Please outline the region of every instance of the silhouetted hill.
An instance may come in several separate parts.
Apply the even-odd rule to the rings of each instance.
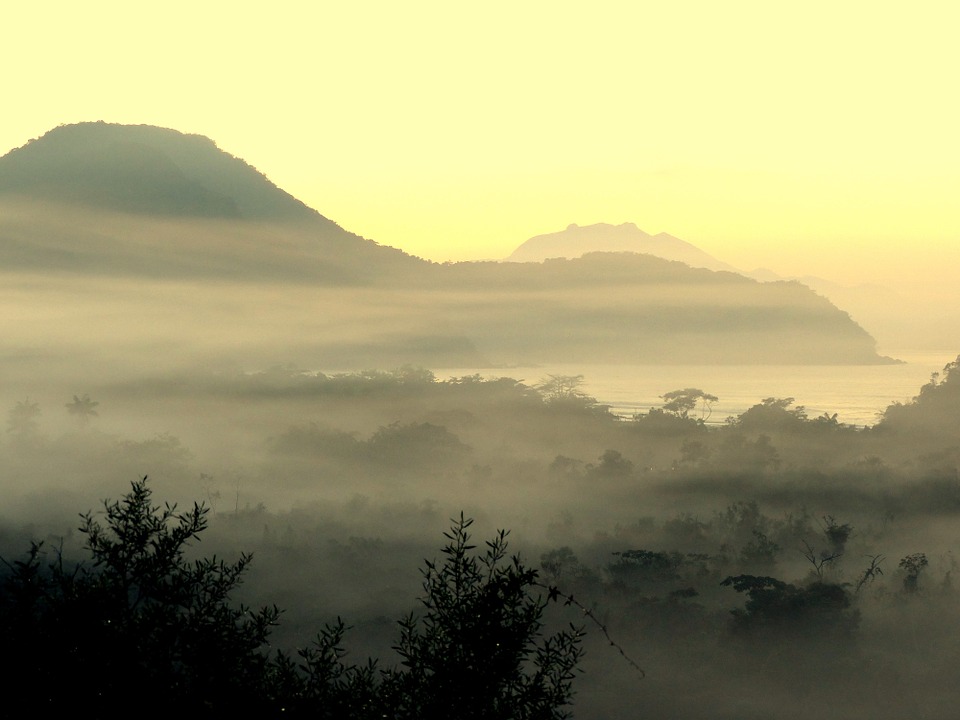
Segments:
[[[219,149],[211,139],[163,128],[90,122],[59,127],[0,158],[0,260],[5,268],[41,269],[84,273],[145,275],[153,277],[200,277],[307,279],[348,283],[371,280],[402,265],[408,267],[423,264],[398,250],[384,247],[348,232],[282,190],[249,164]]]
[[[638,253],[589,253],[577,259],[552,259],[539,264],[517,263],[461,263],[441,267],[443,286],[456,291],[462,302],[474,298],[457,316],[476,320],[473,333],[479,347],[494,357],[526,357],[538,361],[672,363],[868,364],[891,361],[877,356],[874,339],[847,314],[799,282],[762,283],[732,272],[717,272]]]
[[[629,252],[649,254],[664,259],[682,262],[693,267],[736,272],[735,268],[714,258],[707,253],[687,242],[663,232],[651,236],[632,223],[618,225],[599,223],[587,226],[570,225],[563,231],[536,236],[522,243],[506,260],[513,262],[541,262],[547,259],[560,258],[574,259],[591,252]]]
[[[90,122],[58,127],[0,158],[0,193],[14,193],[42,200],[77,203],[85,206],[149,215],[296,221],[317,220],[322,216],[276,186],[249,164],[221,150],[208,138],[153,126],[109,124],[104,122]]]
[[[894,322],[897,310],[903,303],[891,290],[877,286],[862,285],[850,287],[811,276],[797,277],[784,277],[764,268],[746,272],[719,260],[689,243],[666,233],[651,235],[641,230],[633,223],[617,225],[600,223],[587,226],[570,225],[563,231],[535,236],[524,242],[506,260],[510,262],[539,263],[549,259],[576,259],[592,252],[631,252],[683,263],[691,267],[734,273],[763,283],[784,282],[799,282],[851,314],[859,322],[865,323],[871,333],[878,332],[886,336]],[[917,325],[917,317],[913,307],[900,312],[902,319],[899,325],[908,327]],[[898,335],[905,336],[904,327],[900,327]],[[931,334],[928,327],[923,329],[926,334]],[[909,346],[921,345],[915,341]]]

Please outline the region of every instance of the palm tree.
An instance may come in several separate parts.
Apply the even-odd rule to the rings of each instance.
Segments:
[[[69,413],[78,417],[80,421],[81,425],[85,426],[91,418],[99,415],[95,409],[99,404],[99,402],[91,400],[86,393],[81,397],[73,395],[73,402],[65,405]]]
[[[41,413],[39,403],[31,402],[28,397],[26,400],[18,402],[10,411],[8,415],[8,425],[7,432],[13,433],[22,439],[33,435],[37,432],[39,426],[37,420]]]

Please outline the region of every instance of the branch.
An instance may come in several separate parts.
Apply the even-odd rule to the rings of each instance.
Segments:
[[[611,637],[605,624],[600,621],[591,610],[575,599],[573,595],[564,593],[555,586],[545,585],[535,580],[532,584],[543,589],[548,592],[548,601],[558,601],[562,598],[566,606],[572,605],[580,609],[584,616],[590,620],[603,634],[611,646],[615,648],[628,664],[638,672],[643,679],[646,675],[645,671],[632,658],[627,655],[622,646]]]

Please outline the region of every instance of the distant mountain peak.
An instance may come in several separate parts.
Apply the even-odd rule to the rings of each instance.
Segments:
[[[619,225],[600,223],[584,226],[572,223],[563,231],[536,236],[522,243],[506,260],[513,262],[540,262],[552,258],[576,258],[590,252],[632,252],[652,255],[664,259],[682,262],[693,267],[736,272],[735,268],[718,260],[691,244],[662,231],[654,236],[642,230],[634,222],[625,222]]]
[[[18,195],[34,199],[144,215],[299,221],[319,218],[317,213],[275,185],[249,164],[219,149],[214,141],[204,136],[148,125],[124,125],[98,121],[59,126],[0,158],[0,195]]]

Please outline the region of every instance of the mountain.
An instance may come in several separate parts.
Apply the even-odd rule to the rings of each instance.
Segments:
[[[0,165],[0,194],[15,194],[60,202],[68,202],[110,210],[147,215],[294,221],[315,221],[323,217],[276,186],[249,164],[220,150],[213,141],[205,137],[147,125],[130,126],[101,122],[90,122],[58,127],[4,156]]]
[[[532,358],[539,362],[598,362],[658,364],[867,364],[891,362],[877,355],[875,340],[844,311],[798,282],[761,283],[735,273],[710,271],[646,254],[595,252],[572,259],[557,258],[538,263],[458,263],[437,268],[444,287],[461,300],[457,318],[471,321],[476,345],[493,358]]]
[[[379,267],[417,264],[411,257],[348,232],[281,189],[247,163],[219,149],[211,139],[153,126],[89,122],[58,127],[0,158],[0,234],[0,262],[4,268],[37,268],[110,274],[143,274],[154,278],[183,276],[309,278],[351,282],[364,277],[370,279]]]
[[[631,252],[648,254],[668,260],[682,262],[692,267],[721,271],[738,272],[735,268],[718,260],[691,244],[663,232],[651,236],[632,223],[618,225],[599,223],[587,226],[570,225],[563,231],[536,236],[522,243],[506,260],[512,262],[540,262],[552,258],[577,258],[591,252]]]
[[[280,189],[248,164],[222,151],[207,138],[156,127],[85,123],[55,129],[0,159],[0,328],[10,357],[64,356],[56,372],[106,368],[103,358],[138,358],[154,367],[202,363],[220,368],[290,362],[309,368],[395,367],[402,362],[432,367],[574,363],[880,363],[873,339],[843,311],[799,283],[760,283],[740,275],[689,244],[664,234],[650,236],[631,225],[578,227],[530,241],[525,252],[555,254],[560,246],[592,251],[571,259],[550,259],[540,262],[430,263],[350,233]],[[596,252],[625,247],[656,252]]]
[[[684,263],[692,268],[702,268],[733,273],[764,283],[799,282],[849,312],[854,318],[879,335],[886,345],[895,344],[901,347],[922,347],[922,337],[936,337],[938,332],[926,326],[917,331],[920,314],[912,307],[906,307],[902,298],[890,289],[875,285],[846,286],[813,276],[782,276],[763,268],[744,271],[719,260],[689,243],[665,233],[650,236],[632,223],[617,225],[600,223],[587,226],[570,225],[563,231],[535,236],[521,244],[506,260],[510,262],[540,262],[552,258],[577,258],[592,252],[633,252]],[[944,337],[955,337],[955,332],[940,332]]]

